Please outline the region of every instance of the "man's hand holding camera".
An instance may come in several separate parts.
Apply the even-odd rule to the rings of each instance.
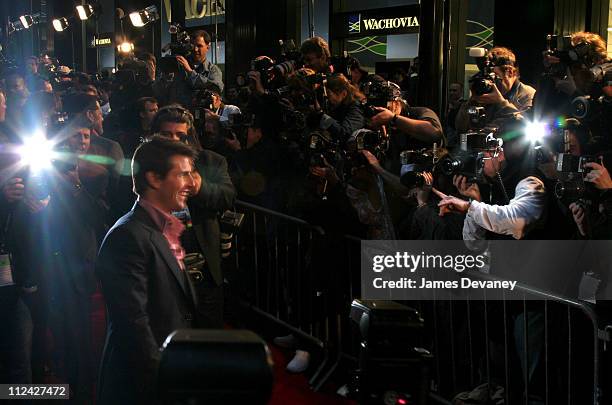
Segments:
[[[371,119],[371,125],[374,127],[378,127],[389,124],[393,119],[397,115],[393,113],[393,112],[386,108],[380,107],[373,107],[377,113]]]
[[[575,222],[581,235],[586,236],[588,232],[588,224],[586,212],[584,208],[581,203],[573,202],[569,207]]]
[[[29,193],[24,184],[23,179],[15,177],[17,178],[9,179],[2,189],[3,194],[7,202],[10,204],[22,201],[28,208],[31,213],[35,213],[39,212],[47,206],[50,200],[49,195],[44,199],[40,200],[35,197],[30,193]]]
[[[494,82],[492,85],[492,92],[488,93],[478,96],[479,95],[472,95],[471,99],[476,103],[482,105],[492,105],[502,103],[505,99]]]
[[[364,157],[368,163],[373,172],[377,174],[381,174],[384,170],[380,164],[379,160],[372,153],[365,149],[360,151],[360,152]]]
[[[3,186],[2,191],[6,201],[10,204],[17,202],[22,200],[25,194],[25,186],[23,182],[23,179],[19,178],[12,178],[7,181],[7,183]]]
[[[584,179],[585,181],[593,183],[597,189],[602,190],[612,189],[612,179],[607,169],[603,165],[593,162],[588,162],[590,163],[585,163],[584,167],[591,169],[586,175]]]
[[[262,83],[261,78],[261,73],[258,71],[250,71],[246,73],[249,80],[251,89],[252,90],[260,94],[265,94],[265,90]]]
[[[335,170],[324,157],[322,162],[325,166],[312,166],[310,169],[310,173],[315,176],[324,179],[328,182],[330,186],[336,185],[340,180]]]
[[[481,201],[481,196],[478,184],[476,183],[468,183],[466,176],[456,175],[453,178],[453,183],[461,195],[470,198],[474,200]]]
[[[177,61],[187,73],[191,73],[193,70],[186,58],[180,55],[177,55],[176,58]]]

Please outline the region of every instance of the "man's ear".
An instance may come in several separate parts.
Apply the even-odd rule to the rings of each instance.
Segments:
[[[151,188],[157,190],[161,188],[161,183],[162,181],[159,175],[152,171],[149,171],[145,173],[145,178],[147,182]]]

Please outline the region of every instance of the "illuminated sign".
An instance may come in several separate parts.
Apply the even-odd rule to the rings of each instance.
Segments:
[[[332,37],[375,36],[411,33],[418,33],[420,26],[420,8],[417,4],[412,6],[394,7],[370,10],[365,10],[359,13],[340,13],[333,16],[334,22],[330,28],[332,31]],[[339,26],[338,30],[334,29]]]
[[[89,42],[89,47],[92,48],[96,48],[113,47],[114,42],[113,37],[113,33],[101,33],[96,37],[95,35]]]

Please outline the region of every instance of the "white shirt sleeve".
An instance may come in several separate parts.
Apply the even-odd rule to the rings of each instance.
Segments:
[[[486,231],[506,235],[510,235],[516,239],[521,239],[535,222],[542,217],[546,202],[546,197],[544,183],[536,177],[531,176],[522,180],[517,184],[514,198],[505,206],[491,205],[476,201],[471,203],[464,222],[463,233],[464,240],[474,240],[485,239]]]

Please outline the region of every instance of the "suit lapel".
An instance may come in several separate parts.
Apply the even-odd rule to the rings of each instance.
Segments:
[[[184,293],[187,297],[191,297],[193,303],[197,308],[197,296],[193,287],[189,280],[188,281],[189,276],[183,273],[176,258],[171,250],[168,242],[161,232],[156,227],[148,213],[136,201],[132,209],[133,215],[151,229],[150,240],[164,260]]]
[[[177,260],[170,249],[168,243],[161,232],[153,232],[151,235],[151,241],[158,251],[170,269],[173,275],[181,287],[186,296],[191,297],[192,301],[194,299],[194,295],[192,294],[191,287],[188,283],[185,276],[180,268]]]

